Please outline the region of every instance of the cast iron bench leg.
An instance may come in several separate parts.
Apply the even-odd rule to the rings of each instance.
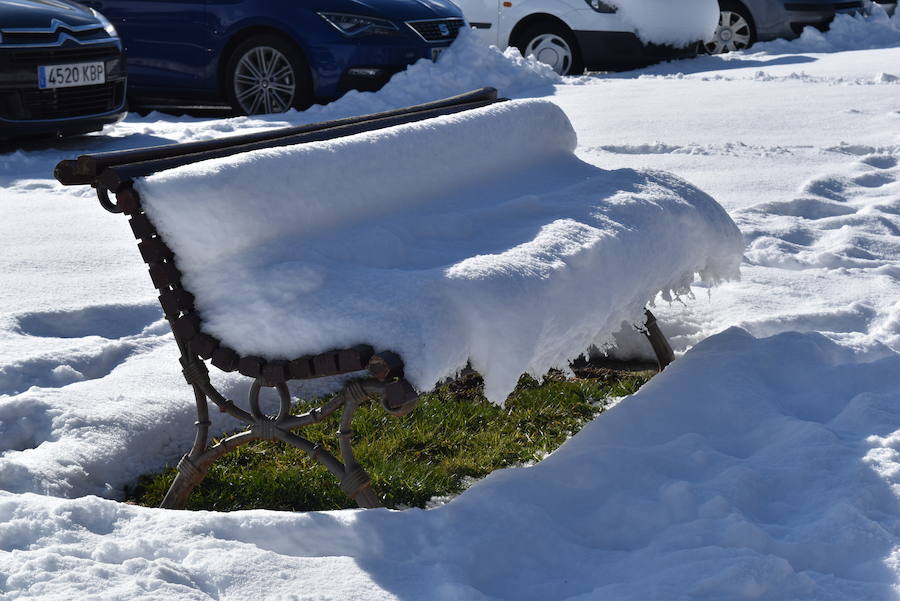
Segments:
[[[356,460],[352,448],[352,420],[357,407],[385,386],[375,382],[352,382],[339,394],[321,407],[299,416],[290,416],[290,397],[286,383],[274,386],[279,395],[280,406],[277,416],[270,416],[260,412],[259,395],[263,386],[259,377],[253,382],[249,397],[250,412],[244,411],[218,393],[210,382],[204,365],[197,359],[189,360],[184,372],[194,389],[198,415],[196,436],[192,450],[177,463],[177,474],[161,504],[163,508],[178,509],[184,508],[191,492],[205,477],[209,469],[216,460],[244,444],[258,440],[278,440],[307,452],[312,458],[325,466],[339,481],[342,490],[364,508],[382,507],[381,501],[371,488],[369,476]],[[343,462],[320,446],[290,431],[322,421],[343,406],[338,435],[339,449]],[[250,429],[228,437],[211,446],[207,446],[209,425],[208,412],[208,400],[212,400],[220,409],[250,426]]]

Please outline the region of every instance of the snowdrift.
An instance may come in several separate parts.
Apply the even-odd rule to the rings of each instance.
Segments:
[[[0,599],[21,601],[87,598],[102,600],[306,599],[531,601],[669,599],[750,599],[881,600],[894,598],[900,529],[897,520],[900,370],[900,356],[863,357],[816,334],[785,334],[762,341],[734,328],[696,346],[637,393],[588,426],[548,458],[533,467],[498,471],[447,505],[433,510],[372,510],[296,514],[273,512],[180,512],[136,507],[91,497],[74,500],[0,493],[0,550]]]
[[[163,172],[138,182],[146,211],[173,250],[208,332],[241,354],[273,359],[294,357],[365,343],[402,354],[410,383],[424,391],[471,363],[484,377],[487,397],[501,403],[524,371],[539,376],[552,367],[562,367],[592,344],[604,344],[623,321],[641,322],[642,306],[658,294],[686,291],[697,273],[709,284],[736,277],[744,243],[736,226],[714,199],[667,173],[627,171],[607,172],[575,158],[576,135],[562,110],[547,101],[520,101],[326,142],[252,152]]]
[[[799,38],[792,40],[779,39],[755,45],[746,52],[753,55],[764,53],[768,54],[789,53],[829,53],[845,51],[855,51],[878,48],[896,47],[900,42],[900,10],[890,17],[880,5],[874,4],[871,14],[864,15],[838,14],[825,32],[809,26],[804,29]]]
[[[552,95],[556,84],[562,83],[562,77],[546,64],[522,56],[517,48],[500,49],[494,46],[486,46],[478,36],[464,27],[448,49],[435,61],[422,59],[392,76],[389,82],[377,92],[350,91],[337,100],[326,105],[315,105],[304,111],[291,110],[285,115],[266,116],[265,119],[278,120],[286,118],[293,123],[304,123],[391,110],[457,95],[486,86],[495,87],[502,96],[519,98]]]

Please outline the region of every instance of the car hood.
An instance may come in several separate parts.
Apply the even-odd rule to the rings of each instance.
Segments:
[[[50,28],[52,19],[56,19],[67,25],[74,26],[96,24],[97,20],[87,8],[80,5],[62,0],[0,0],[0,28],[5,29],[30,28]]]
[[[319,3],[321,8],[316,9],[321,11],[353,13],[399,20],[430,19],[439,18],[462,18],[462,11],[450,0],[331,0]]]

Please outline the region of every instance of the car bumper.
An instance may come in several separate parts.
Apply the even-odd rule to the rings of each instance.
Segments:
[[[369,43],[341,43],[324,45],[312,48],[313,58],[310,62],[315,66],[313,77],[314,92],[317,97],[325,99],[335,98],[352,89],[365,90],[377,90],[389,80],[391,76],[421,59],[431,60],[435,51],[441,51],[450,45],[451,41],[432,43],[398,36],[399,40],[386,43],[383,38]]]
[[[697,53],[697,43],[684,48],[643,43],[633,32],[577,31],[574,32],[586,69],[598,71],[602,70],[615,71],[642,67],[664,61],[695,57]]]
[[[44,136],[68,136],[82,134],[100,130],[103,126],[118,122],[127,114],[123,103],[117,110],[101,114],[67,119],[49,120],[14,121],[0,118],[0,140],[9,140],[21,138]]]
[[[99,129],[104,125],[121,119],[125,113],[125,64],[118,44],[85,46],[75,44],[60,46],[18,48],[0,47],[0,138],[7,139],[33,135],[54,134],[62,135],[82,133]],[[106,82],[101,84],[51,89],[39,89],[37,77],[38,66],[43,65],[88,63],[86,62],[105,62]]]

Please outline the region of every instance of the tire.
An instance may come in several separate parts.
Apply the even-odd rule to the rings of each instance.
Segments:
[[[585,72],[579,48],[573,34],[567,27],[552,21],[543,21],[527,28],[518,36],[515,45],[524,57],[534,54],[536,59],[549,65],[560,75],[577,75]]]
[[[308,65],[298,47],[289,41],[277,35],[267,34],[249,38],[238,45],[230,55],[225,71],[225,92],[231,107],[242,114],[259,114],[283,112],[293,108],[305,108],[313,103]]]
[[[704,50],[710,54],[718,54],[746,49],[753,45],[757,40],[755,24],[751,14],[741,3],[730,0],[719,0],[720,12],[719,24],[712,40],[704,44]]]

